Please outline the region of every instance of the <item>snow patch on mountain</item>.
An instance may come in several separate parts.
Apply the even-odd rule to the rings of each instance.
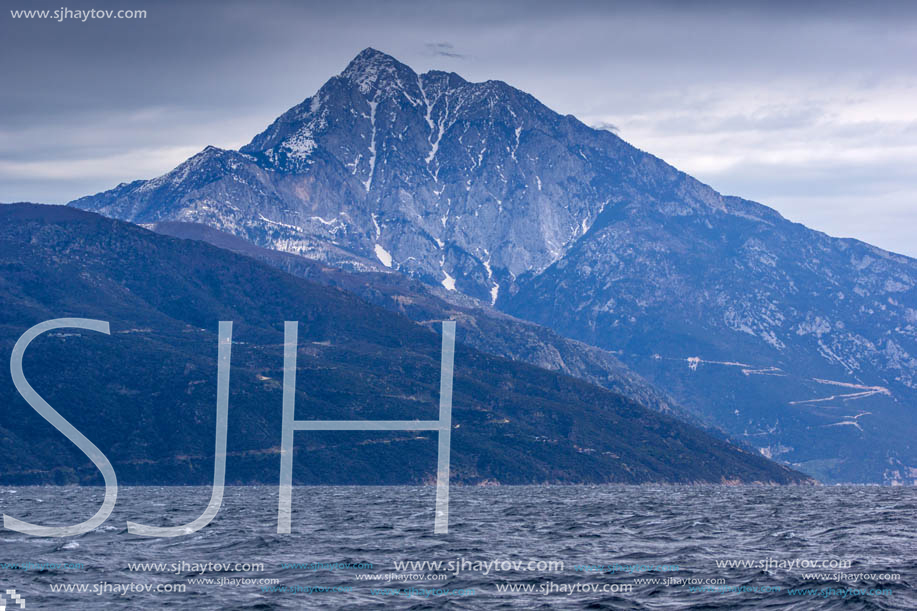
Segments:
[[[390,253],[378,243],[374,247],[375,253],[380,262],[387,267],[390,268],[392,267],[392,257]]]

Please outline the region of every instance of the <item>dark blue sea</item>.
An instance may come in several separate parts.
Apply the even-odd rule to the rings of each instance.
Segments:
[[[297,487],[293,494],[292,534],[277,534],[277,487],[230,487],[215,521],[200,531],[176,538],[144,538],[127,533],[126,520],[157,525],[185,524],[201,514],[211,494],[207,487],[121,487],[115,512],[100,528],[81,536],[65,539],[32,537],[4,529],[0,559],[0,588],[8,609],[463,609],[898,609],[917,610],[917,490],[908,488],[850,487],[675,486],[452,487],[449,534],[434,535],[434,487]],[[0,488],[0,509],[7,515],[45,526],[73,524],[89,518],[102,503],[103,488],[45,487]]]

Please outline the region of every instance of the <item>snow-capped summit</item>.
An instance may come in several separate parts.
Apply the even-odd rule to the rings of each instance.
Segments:
[[[362,94],[369,95],[377,91],[389,91],[394,88],[403,89],[417,89],[417,74],[410,68],[393,57],[372,48],[367,48],[360,52],[350,63],[341,74],[342,78],[347,79],[355,83]]]

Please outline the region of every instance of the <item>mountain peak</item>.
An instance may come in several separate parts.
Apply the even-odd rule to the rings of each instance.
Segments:
[[[391,85],[403,87],[405,83],[416,81],[417,75],[411,68],[400,62],[392,56],[377,50],[371,47],[367,47],[356,56],[348,65],[342,73],[341,76],[352,81],[358,85],[361,92],[365,94],[375,89],[388,89]]]
[[[386,63],[397,62],[397,60],[392,56],[376,49],[372,47],[367,47],[358,53],[345,70],[345,72],[353,68],[357,68],[366,64],[379,63]]]

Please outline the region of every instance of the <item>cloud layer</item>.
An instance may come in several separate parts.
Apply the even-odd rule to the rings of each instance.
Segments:
[[[917,14],[912,3],[741,3],[732,3],[484,2],[353,2],[151,2],[120,0],[116,3],[94,2],[94,8],[146,9],[147,19],[76,22],[13,19],[8,12],[0,14],[0,67],[5,81],[0,93],[0,201],[23,200],[61,202],[129,180],[162,174],[207,145],[240,147],[281,112],[307,97],[365,46],[380,48],[420,70],[437,68],[455,71],[472,80],[501,79],[531,93],[559,112],[573,114],[588,124],[615,130],[625,139],[723,191],[769,204],[790,218],[835,235],[855,237],[917,257],[917,243],[909,230],[917,225],[917,95]],[[60,3],[13,0],[9,9],[60,8]]]

